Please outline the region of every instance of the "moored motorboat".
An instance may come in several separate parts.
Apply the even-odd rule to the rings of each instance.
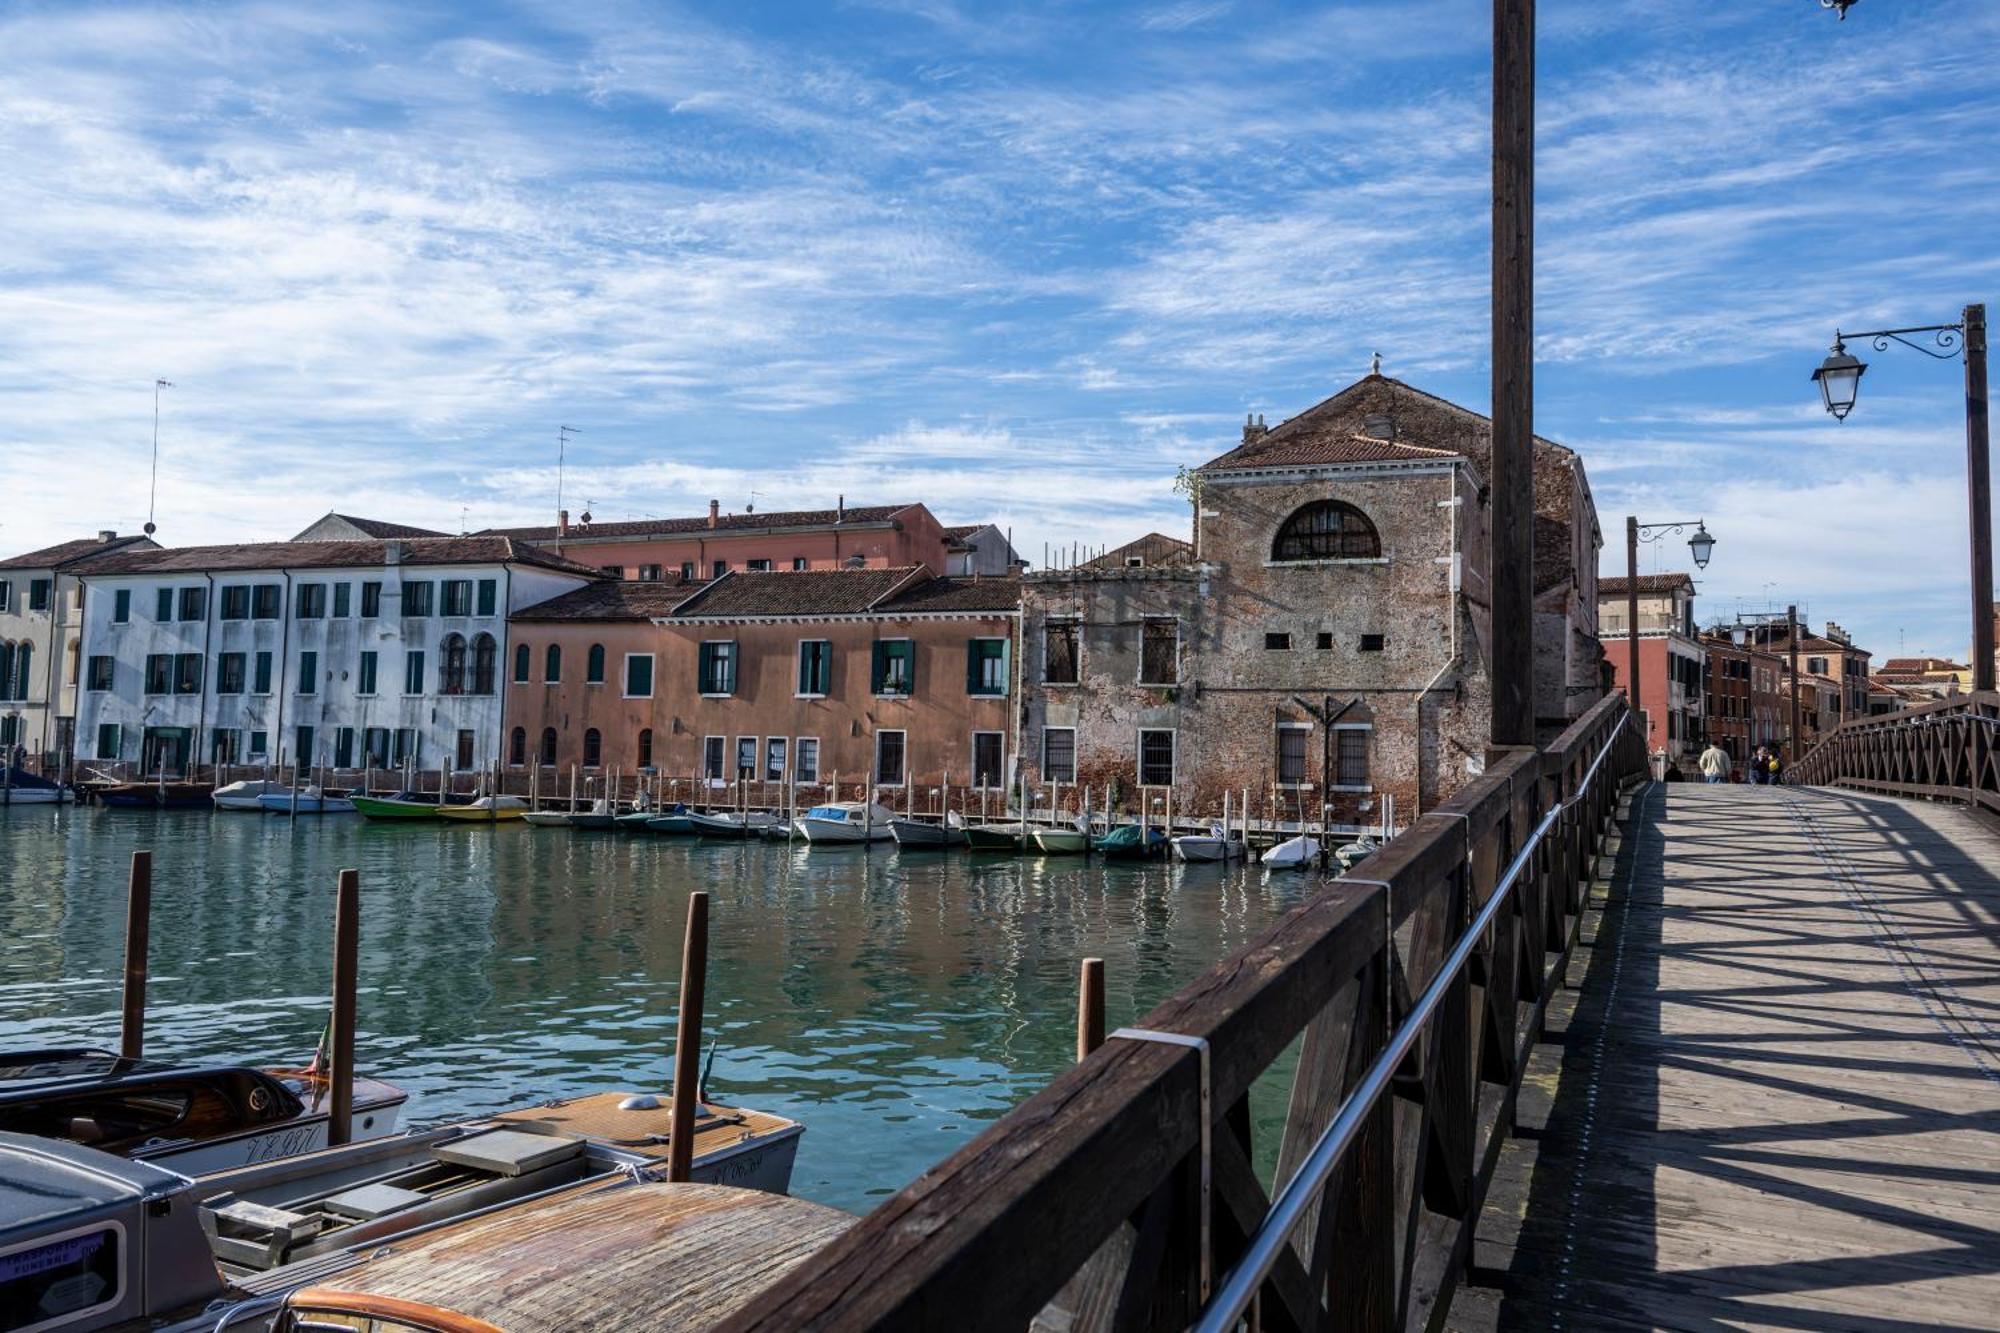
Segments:
[[[266,809],[261,799],[265,794],[288,791],[283,783],[266,780],[241,780],[215,789],[212,794],[213,804],[217,810],[261,813]]]
[[[1017,852],[1022,850],[1026,837],[1025,826],[1019,823],[969,825],[963,831],[968,848],[973,851]]]
[[[1184,862],[1197,863],[1219,862],[1238,858],[1244,855],[1244,845],[1240,837],[1229,837],[1220,826],[1212,826],[1206,834],[1181,835],[1172,839],[1173,853]]]
[[[523,820],[530,825],[540,827],[568,827],[574,817],[570,812],[554,810],[530,810],[522,816]]]
[[[811,807],[798,821],[800,831],[811,845],[862,844],[893,839],[893,812],[878,802],[837,802]]]
[[[441,807],[440,802],[415,793],[400,792],[388,797],[353,795],[348,798],[356,812],[371,820],[400,821],[430,821],[438,818]]]
[[[617,816],[611,803],[600,797],[586,810],[577,811],[569,816],[568,826],[574,830],[607,831],[616,828]]]
[[[891,833],[899,848],[926,849],[939,849],[965,844],[965,832],[953,822],[940,823],[932,821],[898,817],[891,820]]]
[[[745,838],[756,836],[764,829],[780,822],[780,816],[766,811],[729,811],[725,812],[692,813],[688,816],[694,832],[705,838]]]
[[[18,767],[0,768],[0,805],[56,804],[74,800],[74,793],[62,783],[28,772]]]
[[[88,789],[93,800],[108,808],[173,809],[212,808],[210,797],[212,789],[209,785],[196,782],[155,780],[150,782],[123,782],[91,784]]]
[[[439,808],[438,815],[444,819],[473,823],[486,823],[522,820],[529,812],[529,803],[522,798],[510,795],[488,795],[463,805],[447,805]]]
[[[1136,824],[1118,825],[1091,842],[1092,850],[1103,856],[1116,859],[1141,859],[1160,855],[1165,851],[1168,839],[1161,828]]]
[[[1354,841],[1341,845],[1334,850],[1334,857],[1339,863],[1343,872],[1351,869],[1357,863],[1379,850],[1380,845],[1372,836],[1364,835]]]
[[[1033,828],[1030,837],[1038,851],[1046,855],[1072,855],[1087,852],[1089,845],[1089,836],[1082,828],[1056,826]]]
[[[647,820],[646,828],[653,833],[672,836],[689,836],[696,832],[689,810],[685,805],[678,803],[663,810]]]
[[[1272,869],[1303,869],[1311,867],[1317,862],[1322,850],[1320,840],[1313,835],[1301,834],[1278,843],[1264,852],[1260,859],[1265,866]]]
[[[281,786],[261,794],[258,799],[262,808],[267,811],[289,814],[323,814],[354,813],[356,808],[350,798],[326,795],[316,784],[297,789]]]

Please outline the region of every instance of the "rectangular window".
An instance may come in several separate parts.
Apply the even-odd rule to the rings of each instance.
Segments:
[[[704,737],[704,777],[712,781],[722,781],[726,775],[726,738],[719,736]]]
[[[725,560],[717,560],[712,563],[712,570],[711,577],[715,578],[719,578],[728,572],[728,562]]]
[[[1003,783],[1002,771],[1004,759],[1004,734],[1000,732],[973,732],[972,741],[972,786],[983,789],[999,789]]]
[[[361,652],[359,656],[357,694],[365,696],[371,696],[377,693],[378,679],[378,652],[372,650]]]
[[[1302,724],[1280,724],[1277,731],[1277,780],[1280,786],[1299,787],[1308,785],[1308,744],[1311,732],[1310,726]]]
[[[433,584],[427,581],[404,582],[401,586],[401,616],[405,618],[418,618],[431,616],[433,607]]]
[[[737,737],[736,754],[736,776],[744,780],[754,780],[757,775],[758,749],[758,738],[754,736]]]
[[[425,677],[425,656],[423,650],[407,650],[405,656],[405,682],[403,691],[405,695],[420,695],[424,693]]]
[[[108,655],[94,655],[89,658],[87,689],[98,692],[108,691],[113,688],[114,681],[115,659]]]
[[[334,767],[342,769],[354,767],[354,751],[355,729],[350,726],[340,726],[335,729],[334,752],[333,761]]]
[[[220,591],[219,618],[224,621],[237,621],[248,620],[250,613],[250,587],[246,585],[226,585]]]
[[[445,579],[441,584],[442,614],[447,617],[468,617],[472,610],[472,582],[468,579]]]
[[[317,651],[307,650],[300,653],[296,693],[303,696],[317,694],[317,688],[319,675],[317,665]]]
[[[315,747],[315,728],[309,725],[300,725],[295,730],[295,747],[293,758],[295,764],[310,766],[316,762]]]
[[[692,561],[683,561],[680,567],[680,576],[683,581],[693,581],[696,576],[696,564]]]
[[[456,767],[461,770],[471,769],[475,763],[475,731],[468,729],[461,729],[456,732],[455,743],[455,751]]]
[[[906,732],[899,730],[876,732],[876,765],[875,782],[879,785],[900,786],[905,784]]]
[[[103,760],[115,760],[121,757],[122,739],[122,727],[115,723],[104,723],[99,725],[97,732],[96,758]]]
[[[0,578],[0,613],[11,611],[12,601],[12,582]]]
[[[362,581],[360,592],[360,617],[365,618],[379,618],[382,587],[381,581]]]
[[[490,578],[478,579],[476,612],[479,616],[486,617],[495,615],[497,611],[497,580]]]
[[[206,587],[185,587],[179,590],[178,599],[178,619],[185,622],[198,622],[205,619],[206,611]]]
[[[797,693],[801,697],[823,697],[829,692],[830,682],[831,650],[830,642],[825,640],[804,640],[799,643]]]
[[[160,623],[171,623],[173,619],[174,599],[174,590],[170,588],[158,588],[156,592],[156,607],[155,620]]]
[[[31,579],[29,586],[29,611],[45,611],[49,609],[51,598],[51,579]]]
[[[363,737],[364,762],[372,767],[386,767],[390,762],[390,730],[384,727],[369,727],[364,730]]]
[[[654,656],[650,654],[627,654],[625,658],[625,677],[624,698],[651,698],[653,691]]]
[[[220,728],[211,731],[212,762],[219,765],[238,763],[238,734],[234,729]]]
[[[974,638],[967,641],[967,694],[975,696],[1005,696],[1008,686],[1007,651],[1009,642],[1003,638]]]
[[[662,566],[655,564],[648,564],[639,566],[638,574],[639,580],[656,582],[662,580]]]
[[[203,684],[203,657],[197,653],[176,654],[174,694],[200,694]]]
[[[699,693],[710,696],[725,696],[734,694],[736,683],[736,663],[737,645],[735,641],[705,641],[700,645],[698,663]]]
[[[268,732],[263,730],[253,730],[248,733],[249,737],[248,754],[252,757],[266,756],[268,752]]]
[[[1335,730],[1336,785],[1343,788],[1368,790],[1370,783],[1370,764],[1369,757],[1371,730],[1366,727],[1342,726]]]
[[[807,737],[799,737],[796,743],[796,777],[800,783],[817,783],[819,779],[819,743],[817,738]]]
[[[1169,786],[1174,784],[1175,758],[1175,736],[1172,730],[1147,730],[1139,731],[1139,781],[1141,786]]]
[[[396,728],[393,761],[397,764],[420,761],[421,741],[420,733],[414,728]]]
[[[914,643],[907,639],[885,639],[875,641],[873,652],[873,670],[871,676],[871,693],[880,696],[908,697],[914,692]]]
[[[351,584],[347,582],[340,582],[333,585],[332,617],[337,618],[348,618],[351,614]]]
[[[1385,644],[1385,636],[1381,634],[1362,634],[1360,641],[1360,652],[1380,652],[1384,650]]]
[[[1045,780],[1057,782],[1074,782],[1076,773],[1075,728],[1045,727],[1043,733],[1043,776]]]
[[[243,693],[246,685],[247,669],[247,658],[243,652],[228,652],[219,654],[216,691],[218,695]]]
[[[1289,632],[1267,632],[1264,636],[1264,648],[1268,651],[1289,651],[1291,644]]]
[[[115,591],[114,600],[113,623],[122,624],[129,623],[131,611],[131,590],[122,588]]]
[[[172,689],[172,656],[165,654],[148,654],[145,664],[144,692],[149,695],[170,693]]]
[[[268,651],[260,651],[256,653],[253,692],[262,695],[267,695],[272,692],[273,654]]]
[[[1077,684],[1079,677],[1079,624],[1072,620],[1051,620],[1046,623],[1045,640],[1044,681],[1049,684]]]
[[[751,559],[746,561],[746,570],[750,572],[771,572],[774,566],[769,558],[763,559]]]
[[[1316,636],[1316,650],[1327,651],[1332,649],[1334,645],[1334,634],[1329,631],[1319,631]]]
[[[253,589],[252,619],[269,620],[278,619],[281,613],[282,589],[279,584],[260,584]]]
[[[608,565],[600,567],[600,572],[614,579],[622,580],[624,576],[624,567],[620,565]]]
[[[795,571],[806,571],[809,567],[809,562],[807,557],[799,556],[793,558],[791,568]]]
[[[1139,682],[1144,684],[1169,685],[1178,683],[1178,620],[1163,618],[1147,618],[1142,625],[1141,654]]]
[[[325,618],[326,607],[326,585],[322,583],[301,583],[296,586],[294,599],[295,617],[302,620]]]
[[[764,759],[764,779],[769,782],[782,782],[786,777],[787,741],[785,737],[771,737],[766,739]]]

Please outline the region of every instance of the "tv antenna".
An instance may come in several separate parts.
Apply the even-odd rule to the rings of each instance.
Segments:
[[[566,456],[566,446],[571,435],[581,433],[577,428],[561,425],[558,432],[559,438],[559,451],[556,502],[558,521],[560,525],[562,510],[563,475]]]
[[[148,517],[142,530],[149,536],[156,532],[155,515],[159,445],[160,391],[164,388],[173,386],[172,382],[157,377],[154,383],[153,437]]]

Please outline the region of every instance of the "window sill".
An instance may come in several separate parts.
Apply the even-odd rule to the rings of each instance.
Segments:
[[[726,699],[735,697],[732,693],[724,692],[710,692],[704,691],[698,696],[707,699]]]
[[[622,694],[621,698],[627,700],[641,700],[650,699],[654,697],[651,693],[645,694]]]
[[[1336,566],[1385,566],[1391,563],[1390,557],[1335,557],[1298,560],[1264,560],[1263,565],[1267,568],[1302,568]]]
[[[828,696],[824,693],[795,693],[793,697],[799,700],[822,700]]]
[[[1375,789],[1369,785],[1353,785],[1333,784],[1327,789],[1330,794],[1359,794],[1364,795],[1373,794]]]

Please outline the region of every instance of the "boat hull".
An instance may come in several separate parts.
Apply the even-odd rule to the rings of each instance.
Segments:
[[[1265,852],[1260,860],[1267,867],[1274,870],[1295,870],[1308,868],[1316,864],[1321,850],[1318,842],[1310,836],[1300,835],[1280,843]]]
[[[268,793],[258,798],[263,810],[283,814],[296,813],[300,815],[354,813],[356,808],[351,800],[338,797],[310,797],[300,796],[295,802],[289,794]]]
[[[696,833],[691,817],[685,814],[657,816],[646,821],[646,828],[654,833],[669,836],[690,836]]]
[[[695,832],[705,838],[727,838],[744,839],[754,836],[768,823],[774,821],[772,816],[760,817],[754,813],[743,817],[694,814],[688,816]]]
[[[1060,829],[1036,829],[1030,835],[1038,851],[1046,855],[1080,855],[1088,849],[1088,837],[1080,831]]]
[[[899,847],[922,849],[941,849],[964,844],[964,835],[961,830],[920,820],[898,819],[891,822],[891,834]]]
[[[379,798],[356,796],[348,799],[356,812],[371,820],[431,821],[438,818],[439,805],[425,802],[401,801]]]
[[[800,830],[809,843],[816,845],[855,845],[892,840],[894,835],[888,823],[866,825],[859,823],[804,817],[799,820]]]
[[[277,1124],[229,1136],[133,1153],[133,1157],[192,1176],[201,1176],[319,1151],[327,1147],[329,1116],[323,1111]],[[356,1106],[350,1118],[350,1142],[387,1138],[395,1133],[404,1101],[400,1096],[393,1100]]]
[[[438,818],[468,823],[519,822],[529,813],[525,808],[502,807],[498,808],[481,808],[473,806],[450,806],[438,810]]]
[[[58,789],[28,788],[0,788],[0,805],[33,805],[62,803],[70,799],[66,792]]]
[[[1241,844],[1226,841],[1219,837],[1200,835],[1184,835],[1173,840],[1174,855],[1186,863],[1210,863],[1226,861],[1241,855]]]
[[[973,851],[1008,852],[1018,852],[1023,848],[1024,836],[1019,825],[984,826],[971,826],[963,830],[967,846]]]

